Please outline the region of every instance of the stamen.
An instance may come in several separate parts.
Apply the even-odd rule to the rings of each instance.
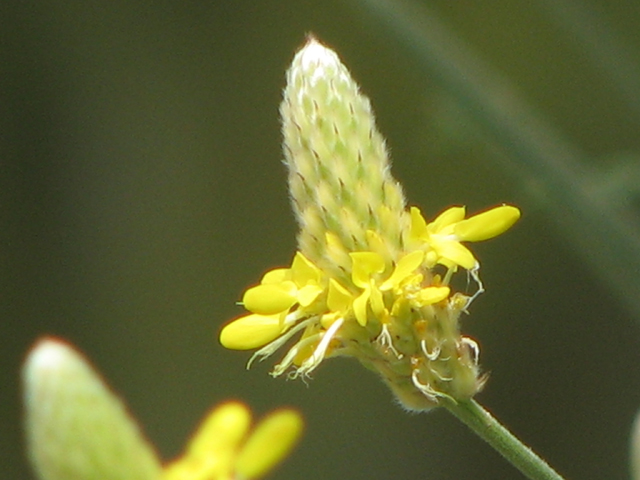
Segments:
[[[246,368],[249,369],[254,361],[259,357],[259,361],[263,361],[284,345],[290,338],[313,322],[318,321],[319,316],[314,316],[301,322],[285,333],[259,350],[254,353],[248,362]],[[296,311],[286,316],[285,323],[296,320],[290,320],[290,318]]]
[[[453,275],[457,270],[457,266],[453,266],[448,268],[446,273],[443,279],[441,284],[444,286],[448,286]]]
[[[311,356],[307,360],[306,359],[298,370],[299,374],[307,375],[313,371],[323,360],[330,343],[330,342],[344,322],[344,318],[340,318],[333,323],[324,333],[321,340]]]
[[[419,370],[415,369],[412,373],[412,381],[415,387],[419,390],[432,402],[437,403],[439,398],[445,398],[455,403],[457,403],[454,398],[442,392],[437,391],[427,384],[427,385],[421,383],[418,378]]]
[[[474,300],[480,295],[485,292],[483,284],[479,276],[479,271],[480,267],[479,263],[477,263],[472,269],[468,271],[468,275],[470,275],[476,283],[478,289],[467,301],[464,306],[462,310],[466,313],[468,313],[467,309]]]
[[[382,324],[382,330],[379,336],[377,337],[376,342],[380,344],[383,347],[389,348],[394,354],[398,359],[401,359],[405,356],[399,352],[393,345],[393,340],[388,330],[387,324]]]
[[[426,345],[426,341],[424,339],[420,341],[421,348],[422,350],[425,355],[430,361],[434,361],[437,360],[441,352],[441,346],[437,344],[434,348],[432,353],[429,353],[428,349]]]
[[[446,377],[439,373],[435,368],[431,367],[429,369],[431,373],[432,373],[440,380],[445,382],[449,382],[453,380],[453,377]]]
[[[274,377],[282,375],[293,363],[295,357],[300,351],[302,349],[316,342],[321,337],[321,333],[315,334],[300,340],[289,350],[281,362],[275,366],[273,370],[270,374]],[[300,371],[300,369],[297,369],[291,373],[290,378],[294,379],[305,373]]]
[[[479,360],[479,346],[477,342],[472,339],[468,337],[462,337],[461,339],[461,343],[469,348],[470,348],[473,353],[473,357],[474,365],[478,366]]]

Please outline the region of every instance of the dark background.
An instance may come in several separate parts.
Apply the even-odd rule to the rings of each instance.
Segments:
[[[19,367],[30,345],[45,333],[65,337],[87,353],[117,392],[121,393],[165,459],[175,456],[208,408],[227,398],[243,399],[259,414],[284,404],[299,407],[307,421],[301,446],[272,477],[284,479],[487,479],[523,477],[444,411],[412,416],[397,407],[381,381],[351,360],[327,360],[309,385],[268,377],[269,361],[245,372],[247,354],[222,350],[216,339],[221,325],[241,312],[234,302],[268,269],[289,263],[295,248],[296,226],[289,207],[280,143],[278,110],[286,67],[309,31],[336,50],[371,100],[394,159],[393,174],[404,184],[409,200],[431,217],[450,204],[466,204],[471,212],[504,202],[520,205],[524,215],[512,232],[475,248],[488,292],[475,302],[463,330],[480,342],[482,364],[492,375],[479,400],[561,472],[574,479],[625,479],[627,475],[629,427],[640,402],[639,311],[621,286],[602,273],[603,251],[578,247],[546,185],[554,185],[554,178],[535,177],[519,166],[520,158],[484,130],[482,115],[467,113],[464,102],[420,65],[419,55],[361,1],[41,1],[3,3],[0,7],[0,261],[0,478],[30,479],[21,432]],[[578,9],[566,18],[543,1],[441,1],[423,2],[496,73],[507,78],[530,107],[540,113],[550,131],[581,150],[581,165],[607,180],[622,158],[633,173],[640,148],[638,90],[622,91],[616,79],[640,82],[625,70],[625,50],[610,50],[613,67],[598,60],[596,47],[575,33],[572,22],[586,12],[636,59],[640,57],[640,8],[635,1],[558,2]],[[627,222],[635,229],[640,217],[632,209]],[[619,264],[639,262],[620,253]]]

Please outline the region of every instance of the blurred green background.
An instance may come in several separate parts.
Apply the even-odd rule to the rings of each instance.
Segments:
[[[351,360],[326,361],[308,385],[268,377],[269,362],[245,371],[246,353],[225,351],[216,342],[221,325],[242,312],[234,303],[268,269],[289,263],[295,247],[296,226],[289,207],[280,143],[278,109],[286,68],[309,31],[337,51],[373,104],[394,160],[393,173],[404,185],[409,199],[431,217],[451,204],[466,204],[471,212],[504,202],[520,205],[524,217],[509,234],[476,247],[487,292],[475,302],[463,329],[481,344],[481,361],[492,377],[478,399],[561,472],[574,479],[625,479],[627,474],[629,427],[640,402],[639,287],[640,165],[640,68],[640,6],[636,1],[526,2],[522,0],[483,2],[433,0],[419,11],[468,47],[471,60],[484,62],[511,86],[506,101],[522,98],[542,122],[523,130],[569,143],[589,181],[556,163],[557,169],[538,169],[535,154],[527,163],[498,128],[487,128],[496,116],[451,87],[444,65],[425,63],[422,41],[411,28],[433,30],[412,13],[413,27],[363,1],[133,1],[4,2],[0,8],[1,35],[0,84],[0,257],[2,264],[0,299],[0,478],[31,479],[22,441],[19,368],[30,345],[43,334],[65,337],[85,352],[125,400],[165,459],[175,456],[208,408],[223,399],[242,398],[259,414],[284,404],[299,407],[308,422],[303,442],[272,479],[493,479],[522,477],[445,411],[413,416],[397,407],[381,381]],[[595,214],[583,199],[605,198]],[[392,11],[402,12],[405,4],[390,2]],[[609,220],[622,229],[602,228]]]

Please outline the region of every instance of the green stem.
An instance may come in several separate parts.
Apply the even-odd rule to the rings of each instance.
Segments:
[[[450,412],[464,423],[496,450],[508,461],[519,470],[528,478],[532,480],[563,480],[563,478],[541,458],[525,445],[500,423],[486,410],[474,400],[442,403]]]

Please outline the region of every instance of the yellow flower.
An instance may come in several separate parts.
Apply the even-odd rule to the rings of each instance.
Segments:
[[[251,431],[251,413],[245,405],[237,402],[229,402],[216,407],[205,419],[189,444],[183,456],[171,463],[165,468],[163,480],[232,480],[240,478],[250,480],[263,476],[285,457],[297,442],[302,430],[302,421],[300,415],[294,410],[284,409],[273,412],[264,419]]]
[[[352,275],[354,284],[364,290],[361,294],[353,300],[354,315],[361,326],[366,326],[368,317],[367,306],[370,305],[373,315],[383,323],[387,323],[389,312],[384,303],[383,292],[393,290],[395,294],[394,302],[400,297],[411,297],[411,302],[420,307],[439,302],[447,298],[450,290],[445,286],[430,286],[422,287],[418,285],[423,279],[422,275],[417,276],[416,272],[422,264],[424,259],[424,252],[416,250],[403,257],[399,260],[389,278],[377,285],[376,275],[383,273],[385,269],[384,257],[374,252],[355,252],[350,254],[353,260]],[[413,288],[410,294],[397,290],[410,278],[414,281],[410,283]]]
[[[392,178],[384,142],[376,127],[368,98],[364,97],[337,55],[312,38],[296,55],[289,70],[281,109],[285,155],[294,210],[299,224],[298,249],[291,267],[269,271],[258,286],[248,289],[242,301],[250,313],[224,326],[219,339],[224,346],[234,349],[258,349],[249,361],[266,358],[290,341],[290,347],[271,375],[308,376],[326,357],[351,356],[379,374],[405,407],[420,410],[436,406],[441,399],[470,399],[482,386],[487,378],[479,372],[477,343],[460,333],[459,317],[483,288],[478,276],[479,262],[463,243],[490,239],[509,229],[521,215],[517,208],[504,205],[465,219],[465,207],[450,207],[428,224],[416,206],[407,210],[400,185]],[[466,268],[479,287],[472,297],[451,290],[449,282],[459,267]]]
[[[452,207],[444,211],[432,222],[428,224],[417,207],[410,207],[411,220],[410,239],[418,242],[422,242],[427,250],[427,263],[432,266],[438,263],[448,267],[460,266],[468,270],[476,269],[479,265],[470,250],[460,243],[465,241],[474,242],[492,238],[508,230],[520,217],[520,212],[516,207],[503,205],[465,219],[465,207]]]
[[[306,308],[313,304],[323,290],[319,283],[321,278],[321,271],[299,252],[295,256],[290,269],[281,268],[269,271],[263,277],[260,285],[248,289],[243,296],[243,304],[252,314],[238,318],[223,329],[220,338],[222,345],[231,349],[254,349],[267,344],[287,331],[296,321],[298,317],[287,318],[290,309],[296,305]]]
[[[246,291],[243,298],[243,303],[248,310],[260,315],[273,315],[286,313],[294,304],[299,304],[303,307],[310,306],[322,291],[319,282],[321,274],[320,270],[305,257],[302,253],[298,252],[295,257],[290,269],[278,269],[270,271],[263,277],[261,284]]]
[[[280,268],[269,271],[263,278],[261,285],[251,288],[245,293],[243,301],[246,308],[256,313],[243,316],[231,322],[222,329],[219,340],[225,348],[244,350],[262,347],[251,359],[269,356],[274,352],[296,333],[303,331],[301,338],[291,349],[280,364],[274,370],[274,374],[279,375],[295,363],[298,367],[298,375],[308,375],[321,362],[329,349],[331,341],[344,321],[344,317],[349,313],[353,297],[349,291],[334,279],[330,279],[301,253],[297,252],[290,268]]]
[[[268,315],[250,314],[239,318],[227,325],[222,331],[220,337],[220,341],[223,346],[230,349],[241,350],[249,350],[257,348],[267,344],[282,335],[290,326],[290,324],[283,324],[279,314],[270,316]]]

